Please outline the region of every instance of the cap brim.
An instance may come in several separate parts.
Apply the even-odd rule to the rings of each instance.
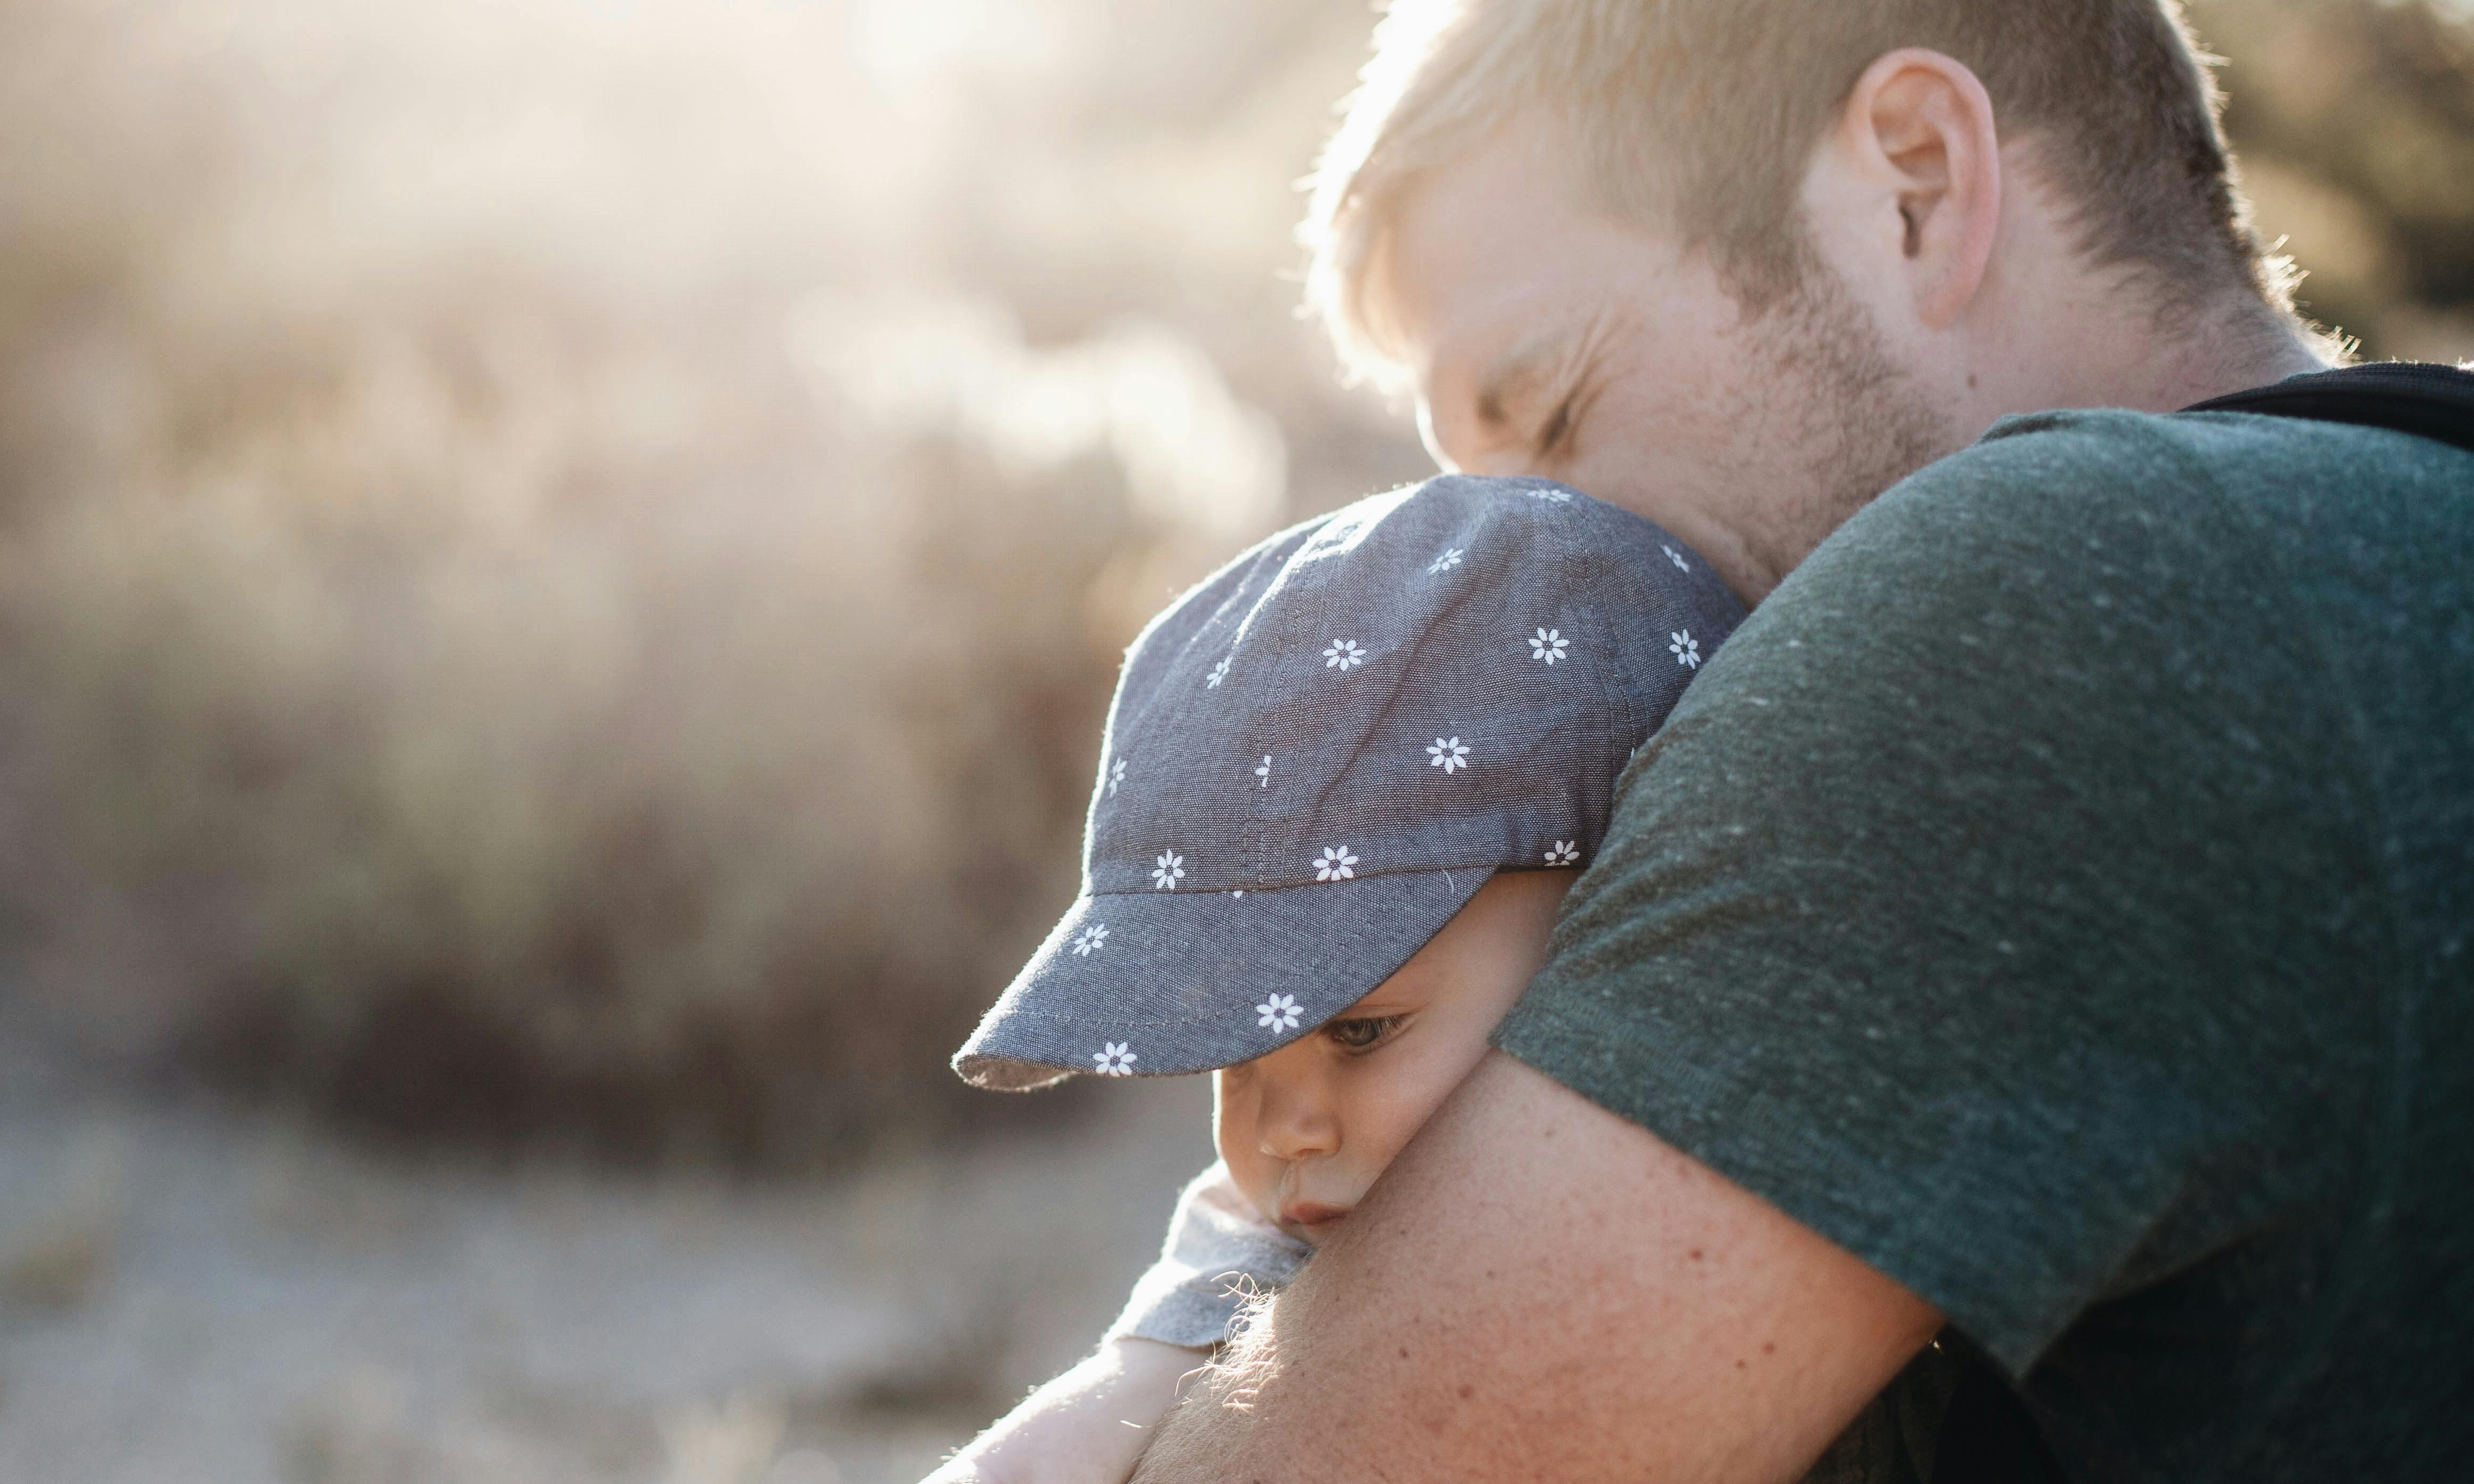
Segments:
[[[1429,872],[1401,872],[1269,890],[1087,894],[1077,901],[952,1060],[963,1080],[991,1090],[1031,1090],[1077,1074],[1178,1076],[1251,1060],[1309,1033],[1387,980],[1455,915],[1494,873],[1492,866]]]

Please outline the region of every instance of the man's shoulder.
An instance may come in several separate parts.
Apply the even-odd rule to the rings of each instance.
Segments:
[[[2127,760],[2166,793],[2320,819],[2331,839],[2358,839],[2371,794],[2419,818],[2474,796],[2474,455],[2403,433],[2249,415],[2072,411],[2007,420],[1979,443],[1902,481],[1820,546],[1735,633],[1686,696],[1667,730],[1723,735],[1731,759],[1774,747],[1790,769],[1827,744],[1914,760],[1918,792],[1961,783],[1992,798],[2110,796],[2100,779]],[[2154,799],[2109,816],[2131,836],[2161,818]],[[2245,824],[2190,815],[2187,835],[2201,845]],[[2369,794],[2328,794],[2329,780],[2361,771]],[[2218,786],[2240,769],[2241,800]]]
[[[2258,541],[2258,514],[2225,496],[2227,474],[2237,486],[2251,483],[2169,418],[2112,411],[2068,411],[2004,419],[1978,442],[1908,475],[1855,515],[1790,574],[1732,645],[1752,652],[1770,632],[1812,640],[1822,630],[1840,655],[1878,645],[1935,645],[1977,639],[2016,653],[2029,633],[2052,625],[2106,625],[2153,607],[2172,610],[2183,627],[2201,620],[2229,574],[2253,566],[2241,552]],[[2009,667],[1992,667],[1978,677],[1998,680]]]
[[[2474,491],[2474,454],[2436,441],[2381,427],[2242,412],[2147,413],[2123,409],[2068,409],[2011,416],[1998,421],[1977,443],[1919,471],[1887,493],[1856,521],[1929,520],[1961,508],[1977,520],[2031,530],[2126,521],[2166,534],[2204,524],[2205,506],[2241,517],[2239,523],[2268,538],[2334,521],[2378,527],[2397,520],[2438,517],[2443,523],[2462,524],[2462,504]]]
[[[1780,589],[1788,612],[1807,603],[1836,609],[1852,588],[1885,622],[1940,620],[1938,597],[1965,602],[1977,591],[2051,587],[2079,596],[2157,609],[2188,626],[2217,620],[2341,621],[2369,600],[2435,613],[2474,601],[2474,455],[2429,439],[2383,429],[2243,413],[2147,413],[2098,408],[2004,418],[1976,444],[1908,476],[1846,523]]]
[[[2238,485],[2255,478],[2299,472],[2309,478],[2340,467],[2382,480],[2413,480],[2427,471],[2462,471],[2469,455],[2461,449],[2383,426],[2245,410],[2190,410],[2161,413],[2120,408],[2076,408],[2010,415],[1997,420],[1975,444],[1931,467],[1936,470],[2041,468],[2056,474],[2105,479],[2128,469]]]
[[[2258,450],[2212,448],[2200,430],[2180,426],[2174,418],[2109,410],[2047,412],[2002,419],[1976,443],[1913,473],[1860,511],[1816,551],[1807,566],[1821,576],[1860,550],[1868,567],[1911,556],[1954,567],[1990,560],[2003,567],[2052,561],[2074,563],[2126,534],[2170,543],[2214,516],[2227,479],[2246,484],[2246,466],[2269,456]]]

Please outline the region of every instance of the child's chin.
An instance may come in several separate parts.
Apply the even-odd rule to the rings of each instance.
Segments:
[[[1346,1223],[1346,1213],[1314,1223],[1285,1222],[1279,1224],[1289,1234],[1312,1247],[1318,1247]]]

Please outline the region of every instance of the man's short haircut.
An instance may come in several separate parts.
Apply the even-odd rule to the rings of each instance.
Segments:
[[[1375,55],[1318,168],[1302,239],[1312,254],[1307,295],[1353,368],[1381,374],[1391,358],[1375,278],[1393,216],[1404,193],[1523,110],[1538,109],[1572,141],[1576,181],[1599,207],[1679,231],[1687,247],[1707,250],[1732,290],[1756,312],[1792,293],[1811,261],[1798,199],[1806,165],[1864,69],[1903,46],[1939,50],[1971,67],[1986,86],[2005,138],[2033,136],[2044,170],[2075,209],[2085,254],[2147,278],[2169,314],[2244,286],[2279,309],[2291,308],[2288,269],[2259,246],[2219,126],[2221,98],[2177,0],[1395,0],[1377,29]]]

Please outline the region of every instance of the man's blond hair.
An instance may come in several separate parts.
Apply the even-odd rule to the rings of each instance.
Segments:
[[[1384,242],[1401,196],[1516,115],[1533,109],[1559,125],[1573,149],[1576,182],[1597,207],[1679,232],[1687,247],[1708,251],[1733,291],[1757,312],[1793,291],[1811,262],[1797,200],[1807,162],[1865,67],[1900,47],[1929,47],[1967,64],[1985,85],[2005,137],[2035,137],[2040,164],[2074,208],[2084,253],[2149,280],[2163,312],[2207,303],[2239,285],[2284,312],[2292,304],[2287,270],[2257,244],[2219,125],[2221,99],[2177,0],[1395,0],[1376,31],[1375,55],[1317,170],[1302,239],[1312,255],[1307,295],[1354,370],[1381,376],[1397,370],[1378,300]]]

